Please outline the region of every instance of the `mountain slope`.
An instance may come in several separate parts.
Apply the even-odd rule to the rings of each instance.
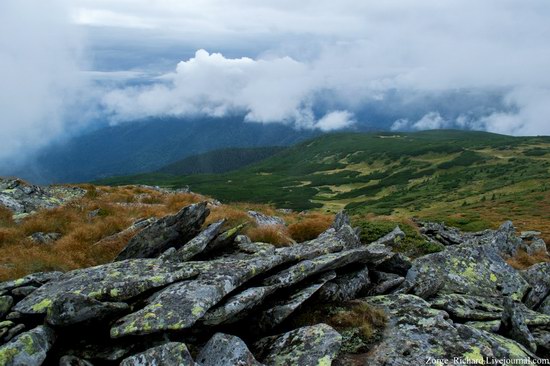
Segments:
[[[228,117],[224,118],[178,119],[174,118],[152,119],[103,128],[50,147],[40,152],[36,161],[17,170],[0,172],[0,175],[14,175],[38,183],[83,182],[115,175],[123,175],[150,172],[189,156],[227,147],[239,147],[286,146],[314,136],[319,132],[297,130],[282,124],[265,124],[244,122],[242,117]]]
[[[272,156],[284,150],[286,148],[274,146],[275,147],[241,148],[231,148],[216,150],[202,154],[191,156],[160,168],[157,172],[161,174],[176,175],[204,174],[217,173],[222,173],[238,169],[256,163]]]
[[[297,209],[323,208],[331,210],[346,208],[359,212],[385,215],[394,214],[429,216],[447,218],[460,226],[460,221],[471,226],[480,219],[479,210],[487,211],[485,216],[490,220],[492,214],[497,222],[509,216],[525,217],[550,225],[550,137],[513,137],[482,132],[448,131],[425,131],[414,133],[352,133],[325,135],[292,147],[271,158],[238,171],[222,174],[173,177],[160,177],[151,175],[129,178],[113,178],[102,182],[112,184],[141,183],[174,186],[189,185],[193,191],[211,195],[225,201],[269,202],[281,207]]]

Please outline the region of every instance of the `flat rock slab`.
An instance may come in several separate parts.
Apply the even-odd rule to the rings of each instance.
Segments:
[[[166,263],[156,259],[133,259],[72,271],[61,276],[54,281],[49,282],[35,291],[16,305],[14,310],[24,314],[45,314],[56,298],[66,293],[81,294],[100,301],[106,301],[123,302],[151,289],[162,287],[174,282],[190,278],[196,276],[199,272],[196,267],[185,263]]]
[[[176,342],[171,342],[155,347],[151,348],[141,353],[125,358],[120,364],[120,366],[143,366],[147,365],[156,366],[194,366],[195,364],[185,344]]]
[[[254,356],[249,350],[246,344],[239,338],[231,335],[221,333],[217,333],[204,345],[196,359],[198,365],[203,366],[263,366],[254,357]]]
[[[18,365],[33,366],[40,366],[46,358],[48,352],[51,348],[55,340],[54,332],[49,328],[43,326],[39,326],[18,336],[6,344],[0,347],[0,365],[5,366],[14,366]]]
[[[312,326],[303,327],[281,335],[263,338],[254,345],[257,350],[258,357],[266,366],[301,365],[330,365],[332,361],[340,350],[342,339],[341,335],[331,327],[325,324],[319,324]]]

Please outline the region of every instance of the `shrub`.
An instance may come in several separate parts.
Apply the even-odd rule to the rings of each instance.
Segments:
[[[381,310],[373,307],[363,302],[358,302],[350,306],[349,310],[339,312],[331,317],[328,322],[337,329],[341,329],[358,328],[363,339],[366,341],[372,340],[376,330],[385,327],[387,320],[385,313]]]
[[[507,259],[507,263],[514,268],[519,270],[528,268],[535,264],[543,262],[550,262],[550,258],[544,250],[537,251],[530,255],[526,251],[519,249],[516,255]]]
[[[289,238],[288,233],[286,227],[279,225],[274,225],[270,226],[264,226],[252,227],[245,231],[246,235],[248,235],[253,242],[262,242],[272,244],[279,247],[282,246],[286,246],[292,243],[292,239]]]
[[[288,232],[293,239],[298,242],[302,242],[310,240],[317,238],[320,234],[329,228],[333,220],[332,216],[318,215],[312,215],[296,223],[289,225]]]

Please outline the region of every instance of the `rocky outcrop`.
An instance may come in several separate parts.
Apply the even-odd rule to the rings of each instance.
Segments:
[[[151,365],[337,365],[363,364],[374,365],[397,365],[424,364],[427,359],[458,358],[472,362],[486,359],[549,357],[550,346],[550,302],[545,263],[520,271],[515,270],[504,260],[513,249],[532,243],[535,234],[518,238],[511,225],[478,233],[463,233],[440,224],[431,226],[423,233],[432,240],[446,243],[444,251],[412,259],[391,250],[404,234],[399,230],[370,244],[361,243],[347,216],[340,212],[331,228],[314,240],[280,248],[271,245],[251,242],[249,238],[238,235],[240,226],[223,231],[224,220],[201,229],[208,213],[207,203],[187,206],[177,214],[150,223],[132,238],[120,259],[112,263],[66,272],[38,273],[0,284],[0,364],[35,364],[88,365],[92,364]],[[355,337],[366,337],[358,330],[370,328],[368,312],[351,314],[349,321],[357,322],[354,332],[339,328],[330,318],[343,312],[349,299],[367,309],[383,310],[388,318],[386,328],[376,330],[376,338],[354,342],[361,347],[348,347]],[[305,316],[319,305],[328,306],[321,320]]]
[[[250,216],[258,226],[283,226],[285,225],[285,221],[281,218],[277,216],[270,216],[254,211],[248,211],[248,216]]]
[[[10,179],[0,178],[0,204],[13,212],[16,219],[21,218],[25,216],[41,209],[54,208],[76,198],[82,197],[87,192],[79,187],[57,186],[52,186],[42,187],[29,184],[19,179]]]

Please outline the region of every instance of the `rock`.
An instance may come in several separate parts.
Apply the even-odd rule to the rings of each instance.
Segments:
[[[513,339],[522,344],[533,352],[536,352],[537,348],[535,340],[526,323],[524,312],[520,305],[509,298],[504,298],[504,310],[501,321],[501,326],[499,330],[499,333],[506,335],[510,338]]]
[[[419,231],[429,239],[440,243],[446,246],[453,245],[457,245],[465,242],[465,238],[461,231],[455,228],[446,227],[443,223],[421,223],[422,226]]]
[[[174,365],[183,366],[193,366],[195,364],[185,344],[183,343],[172,342],[151,348],[141,353],[125,358],[120,364],[120,366],[141,366],[145,365],[164,366],[170,366]]]
[[[54,332],[50,329],[44,326],[39,326],[20,335],[8,343],[0,347],[0,364],[3,366],[20,365],[31,366],[35,365],[37,366],[41,365],[46,358],[48,352],[51,348],[54,342],[55,338]]]
[[[520,234],[520,238],[526,240],[532,240],[541,235],[541,232],[537,231],[522,231]]]
[[[443,311],[430,308],[429,304],[420,298],[412,295],[394,294],[362,299],[372,306],[383,309],[387,315],[389,320],[382,340],[367,353],[355,359],[361,364],[379,366],[423,365],[430,359],[449,359],[452,364],[455,357],[471,363],[485,361],[485,357],[494,358],[526,358],[532,356],[529,352],[513,341],[466,325],[456,324],[449,320],[447,314]]]
[[[5,320],[17,320],[21,319],[22,315],[20,313],[16,312],[11,312],[7,314],[5,318],[7,319]]]
[[[380,295],[390,293],[404,282],[405,278],[398,275],[392,273],[388,273],[377,271],[371,271],[371,276],[372,282],[371,286],[367,291],[369,295]]]
[[[237,245],[241,245],[250,244],[252,243],[251,239],[248,236],[244,235],[237,235],[234,240],[234,241]]]
[[[149,290],[163,287],[174,282],[190,278],[198,274],[197,268],[187,263],[167,263],[157,259],[133,259],[101,265],[94,267],[68,272],[57,279],[44,285],[16,304],[14,310],[24,314],[45,314],[57,297],[67,293],[75,293],[87,296],[100,301],[123,302]]]
[[[524,301],[527,307],[532,309],[536,309],[550,293],[550,263],[538,263],[525,270],[520,271],[521,276],[524,278],[531,287]]]
[[[380,238],[373,243],[380,244],[382,244],[392,246],[398,244],[401,240],[405,238],[405,233],[401,230],[399,226],[396,226],[393,231],[392,231],[381,238]]]
[[[63,236],[59,233],[51,232],[53,233],[36,232],[29,236],[28,238],[35,243],[40,244],[49,244],[54,242]]]
[[[4,335],[3,341],[6,342],[7,342],[16,336],[20,333],[26,328],[24,324],[18,324],[11,328],[8,328],[6,335]]]
[[[239,250],[241,252],[249,254],[258,254],[262,253],[266,254],[268,253],[275,254],[275,246],[271,244],[267,243],[253,243],[249,242],[251,243],[237,243],[237,247]],[[242,236],[241,234],[237,237]]]
[[[177,250],[176,254],[172,255],[171,258],[178,261],[186,261],[192,258],[203,251],[214,239],[219,233],[222,227],[226,220],[221,220],[210,225],[203,231],[198,235],[187,243],[184,246]]]
[[[209,213],[206,202],[186,206],[174,215],[167,216],[148,226],[132,238],[115,260],[118,261],[131,258],[151,258],[159,255],[170,247],[174,247],[177,249],[196,235],[199,231]]]
[[[431,302],[433,308],[444,310],[450,314],[453,319],[458,319],[459,321],[472,320],[482,321],[495,320],[500,320],[502,316],[503,307],[501,298],[494,298],[483,296],[476,296],[461,294],[439,294]]]
[[[39,287],[48,282],[57,279],[64,273],[60,272],[38,272],[26,276],[22,278],[11,281],[4,282],[0,283],[0,291],[5,290],[11,290],[18,287],[27,286],[34,286]]]
[[[234,243],[234,240],[239,233],[245,226],[245,224],[242,224],[221,233],[213,240],[208,243],[206,247],[203,251],[206,254],[210,254],[215,251],[220,250],[227,249],[230,245]]]
[[[488,332],[497,334],[500,328],[501,324],[500,318],[499,320],[483,321],[469,321],[464,324],[468,325],[468,326]]]
[[[196,359],[198,365],[203,366],[262,366],[254,357],[244,342],[239,338],[231,335],[220,333],[216,333],[206,344],[201,350]]]
[[[519,275],[517,271],[507,264],[491,244],[477,246],[463,245],[456,245],[449,247],[443,252],[426,255],[415,260],[406,277],[406,281],[402,289],[406,288],[413,293],[424,298],[428,298],[438,292],[447,294],[454,293],[493,297],[510,296],[517,300],[522,299],[529,286],[525,280]]]
[[[106,340],[102,340],[100,344],[86,342],[79,344],[77,348],[66,350],[67,355],[74,356],[82,359],[89,360],[89,362],[100,365],[110,365],[117,361],[119,361],[133,353],[136,347],[135,343],[118,344],[107,338]]]
[[[348,226],[351,227],[351,221],[345,210],[342,210],[337,213],[334,220],[333,224],[330,226],[333,228],[337,231],[344,227],[344,226]]]
[[[13,298],[10,296],[0,296],[0,318],[3,318],[10,310],[14,302]]]
[[[411,260],[406,256],[400,253],[396,253],[378,265],[376,269],[383,272],[387,272],[397,274],[404,277],[412,266]]]
[[[254,211],[248,211],[248,216],[252,218],[256,223],[259,226],[284,226],[285,224],[284,220],[282,218],[275,216],[270,216]]]
[[[3,329],[12,327],[15,324],[11,321],[7,320],[5,321],[0,321],[0,329]]]
[[[539,253],[543,253],[547,255],[548,255],[547,247],[546,244],[543,239],[539,238],[536,238],[531,241],[526,241],[524,240],[520,246],[520,249],[524,250],[528,255],[533,255]]]
[[[325,324],[319,324],[312,326],[303,327],[281,335],[264,338],[255,344],[257,351],[258,358],[267,366],[276,365],[329,365],[336,356],[341,346],[342,336],[331,327]]]
[[[368,265],[364,265],[358,269],[348,273],[341,274],[335,279],[325,284],[319,292],[319,298],[328,301],[347,301],[356,298],[358,294],[365,290],[370,284]]]
[[[331,271],[321,276],[310,284],[304,286],[296,291],[287,299],[279,301],[272,307],[267,310],[263,313],[259,322],[259,327],[266,330],[271,329],[280,324],[286,319],[304,303],[314,295],[326,282],[335,278],[337,273]]]
[[[39,287],[36,286],[23,286],[16,288],[11,291],[13,296],[20,297],[25,297],[29,295],[33,292]]]
[[[49,325],[60,327],[81,324],[88,324],[103,321],[107,319],[116,317],[129,310],[128,304],[124,303],[101,302],[84,295],[72,293],[64,293],[57,297],[49,308],[47,314],[46,321]]]
[[[92,366],[94,365],[90,362],[86,360],[74,356],[68,355],[64,355],[66,356],[61,357],[59,362],[59,366]]]

